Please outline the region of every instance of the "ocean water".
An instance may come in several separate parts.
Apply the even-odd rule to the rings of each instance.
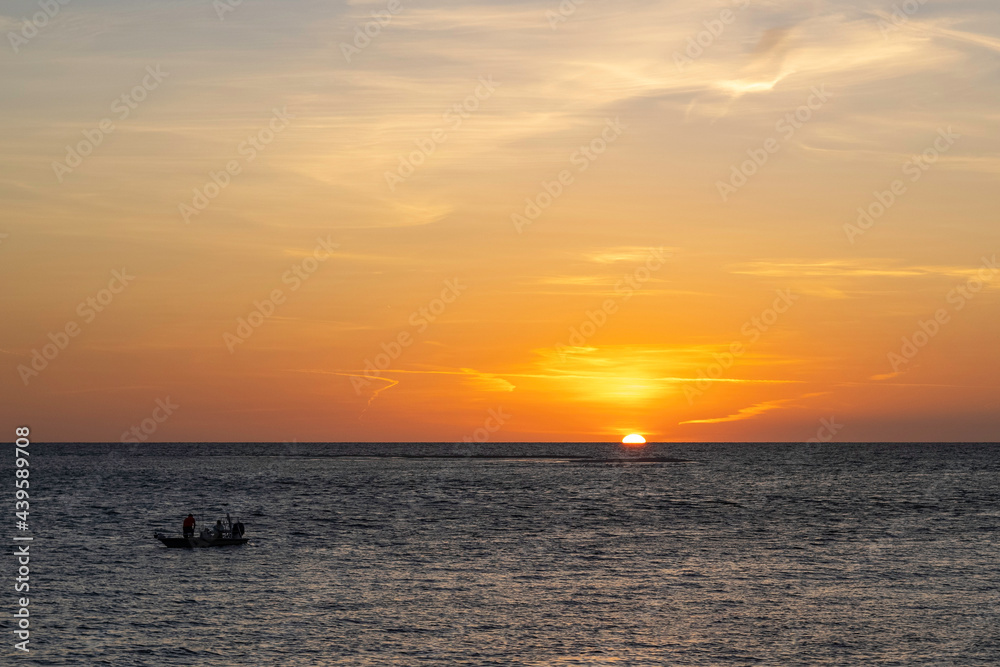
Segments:
[[[4,558],[0,624],[5,665],[1000,665],[1000,447],[989,445],[880,444],[774,445],[761,444],[651,445],[638,451],[600,444],[388,445],[259,444],[151,445],[31,445],[31,653],[13,651],[14,558]],[[169,550],[151,537],[155,529],[177,534],[188,511],[204,526],[229,513],[245,522],[251,542],[241,548]],[[13,484],[12,457],[4,456],[2,473]]]

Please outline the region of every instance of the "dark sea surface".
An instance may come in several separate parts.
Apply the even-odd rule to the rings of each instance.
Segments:
[[[775,445],[757,444],[650,445],[639,450],[596,444],[363,444],[47,445],[31,445],[31,654],[13,651],[13,546],[5,547],[0,615],[4,665],[1000,665],[1000,447],[991,445],[880,444]],[[153,536],[154,529],[176,534],[189,511],[205,526],[228,513],[246,523],[251,543],[241,547],[186,550],[164,548]],[[8,490],[7,545],[13,545],[13,455],[0,462]]]

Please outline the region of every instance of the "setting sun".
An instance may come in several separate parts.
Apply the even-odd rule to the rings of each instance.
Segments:
[[[633,434],[628,435],[623,438],[622,443],[629,445],[642,445],[646,443],[646,441],[644,437],[638,434]]]

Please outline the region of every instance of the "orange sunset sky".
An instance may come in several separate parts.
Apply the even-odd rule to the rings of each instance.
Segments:
[[[462,441],[610,441],[636,431],[651,441],[989,440],[1000,432],[1000,264],[1000,131],[1000,18],[995,1],[632,1],[292,1],[58,2],[6,2],[0,12],[3,128],[0,138],[0,263],[2,427],[31,425],[33,439],[55,441]]]

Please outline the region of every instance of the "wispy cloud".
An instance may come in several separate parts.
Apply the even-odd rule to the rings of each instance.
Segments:
[[[783,408],[790,404],[794,404],[803,399],[823,395],[829,392],[813,392],[798,397],[774,400],[762,402],[740,409],[736,412],[722,417],[690,420],[680,422],[679,425],[692,424],[710,424],[731,422],[754,418],[764,413]]]
[[[981,270],[981,264],[969,266],[945,265],[905,265],[898,260],[888,259],[834,259],[830,260],[787,260],[757,261],[731,266],[730,271],[735,274],[780,278],[909,278],[942,277],[962,279],[975,278]]]

